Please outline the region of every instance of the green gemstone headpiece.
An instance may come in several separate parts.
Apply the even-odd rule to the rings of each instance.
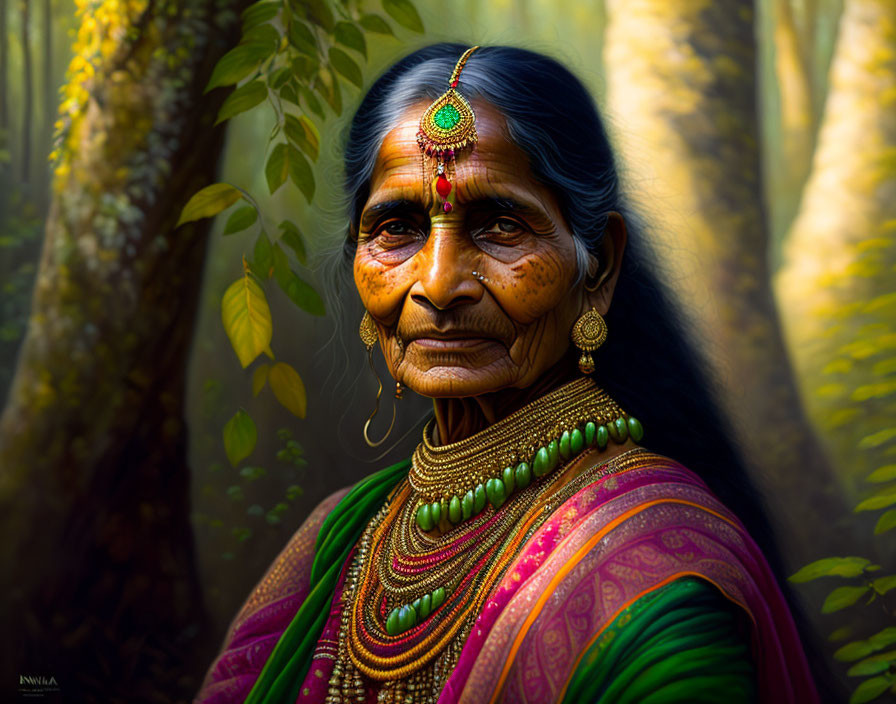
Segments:
[[[420,120],[420,129],[417,136],[418,143],[425,154],[437,156],[440,160],[453,157],[455,151],[473,145],[478,139],[475,127],[475,115],[468,101],[456,91],[461,72],[469,56],[480,47],[474,46],[466,51],[459,59],[451,75],[448,89],[427,108]]]

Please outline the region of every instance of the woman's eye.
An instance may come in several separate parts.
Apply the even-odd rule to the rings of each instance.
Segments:
[[[399,221],[395,221],[388,223],[383,227],[383,231],[387,233],[396,235],[409,233],[411,231],[407,223]]]
[[[519,235],[524,231],[524,227],[516,221],[508,218],[500,218],[492,223],[490,226],[485,229],[484,233],[493,235],[504,236],[508,236]]]
[[[419,227],[415,223],[405,220],[390,220],[379,226],[376,231],[376,236],[387,244],[405,240],[410,237],[415,237],[419,231]]]

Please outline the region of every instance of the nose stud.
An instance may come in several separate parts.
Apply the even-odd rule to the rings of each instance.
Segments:
[[[475,270],[471,272],[473,276],[481,282],[484,282],[486,279],[486,277],[480,273]]]

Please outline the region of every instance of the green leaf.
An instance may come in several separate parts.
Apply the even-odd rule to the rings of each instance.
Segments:
[[[896,627],[887,627],[869,638],[867,642],[870,644],[875,651],[882,649],[896,643]]]
[[[292,70],[288,67],[284,66],[273,71],[268,77],[268,85],[274,90],[278,90],[284,86],[288,82],[292,75]]]
[[[272,46],[267,43],[259,42],[251,42],[246,44],[241,44],[228,52],[219,60],[214,69],[210,80],[205,90],[207,92],[217,87],[235,84],[250,74],[266,59],[276,51],[276,45]],[[262,27],[270,27],[270,25],[262,25]]]
[[[279,8],[279,3],[263,0],[248,7],[242,14],[242,32],[245,33],[256,26],[269,21],[277,15]]]
[[[883,508],[896,504],[896,483],[882,488],[874,492],[872,496],[859,503],[853,511],[858,512]]]
[[[253,257],[253,270],[259,278],[263,280],[268,278],[272,275],[273,261],[273,257],[272,248],[270,240],[263,230],[259,235],[254,246]]]
[[[279,226],[281,233],[280,240],[292,248],[301,264],[307,265],[307,254],[303,236],[297,226],[291,220],[283,220]]]
[[[888,670],[890,666],[896,659],[896,651],[889,651],[891,652],[874,655],[863,660],[850,668],[847,672],[847,676],[865,676],[877,674]]]
[[[290,65],[295,77],[303,81],[307,81],[312,77],[316,75],[320,68],[320,62],[314,57],[304,55],[300,55],[293,58]]]
[[[268,46],[272,51],[276,51],[280,44],[280,34],[276,27],[270,24],[264,24],[255,27],[245,32],[241,39],[240,44],[256,44]]]
[[[220,123],[250,109],[263,102],[268,97],[268,90],[263,80],[255,80],[238,88],[230,94],[221,106],[215,124]]]
[[[373,14],[365,14],[360,19],[360,24],[366,31],[381,34],[390,35],[395,36],[391,28],[386,21],[382,19],[379,15]]]
[[[222,299],[222,323],[243,368],[247,367],[254,360],[268,347],[272,337],[272,324],[270,311],[264,292],[257,282],[247,273],[228,288]]]
[[[303,495],[303,490],[300,486],[296,485],[290,485],[286,490],[286,498],[291,501],[295,500]]]
[[[284,143],[277,143],[268,158],[265,168],[265,174],[271,195],[278,190],[285,182],[289,172],[289,167],[287,153],[287,145]]]
[[[896,527],[896,508],[883,513],[878,520],[874,530],[875,535],[883,533]]]
[[[272,368],[269,374],[269,382],[276,398],[282,405],[294,415],[300,418],[305,418],[307,402],[305,387],[299,374],[289,365],[283,362],[278,362]]]
[[[896,480],[896,464],[890,464],[878,468],[869,475],[866,479],[867,481],[876,483]]]
[[[863,681],[856,689],[849,700],[849,704],[862,704],[871,701],[887,690],[892,683],[891,678],[884,676],[879,676]]]
[[[788,579],[793,582],[798,583],[807,582],[822,577],[830,576],[849,577],[855,577],[861,575],[865,568],[872,563],[866,558],[854,557],[836,557],[824,558],[805,566]]]
[[[267,380],[268,374],[270,370],[270,365],[263,363],[254,369],[252,380],[252,390],[253,396],[257,396],[263,388]]]
[[[249,481],[254,481],[267,475],[266,469],[256,466],[247,466],[240,470],[240,476]]]
[[[274,262],[274,276],[282,291],[301,309],[311,314],[321,316],[325,315],[324,303],[315,289],[302,279],[290,268],[288,258],[285,252],[276,242],[273,246]]]
[[[342,110],[342,102],[341,91],[334,71],[328,66],[326,67],[321,67],[314,81],[313,87],[324,99],[336,115],[340,115]]]
[[[232,185],[225,183],[216,183],[202,189],[191,197],[182,211],[176,227],[188,222],[214,216],[235,203],[242,197],[242,193]]]
[[[834,630],[828,637],[827,640],[831,642],[837,642],[845,640],[851,635],[853,630],[851,626],[844,626]]]
[[[424,33],[424,27],[419,14],[413,4],[408,0],[383,0],[382,4],[385,11],[389,16],[399,24],[406,28],[419,33]]]
[[[288,139],[310,156],[313,160],[317,160],[319,153],[319,134],[316,128],[307,117],[303,115],[298,117],[286,113],[284,125],[284,131]]]
[[[859,442],[857,447],[860,449],[871,449],[883,445],[896,438],[896,428],[887,428],[862,438]]]
[[[340,49],[335,47],[330,47],[328,54],[331,65],[343,76],[359,88],[363,88],[363,79],[361,70],[354,60],[349,57],[345,52]]]
[[[222,234],[226,236],[246,229],[252,225],[257,221],[258,214],[254,206],[244,206],[234,211],[229,217]]]
[[[231,465],[235,467],[239,462],[251,454],[257,442],[257,431],[255,423],[243,409],[239,409],[235,415],[226,423],[223,432],[225,450]]]
[[[314,34],[308,26],[299,20],[293,20],[289,27],[288,38],[291,45],[299,51],[312,57],[317,57],[318,53],[318,49],[317,40]]]
[[[244,493],[242,487],[238,485],[233,485],[227,488],[226,492],[229,498],[233,501],[242,501],[244,498]]]
[[[326,0],[304,0],[303,4],[309,20],[320,26],[328,32],[332,32],[334,28],[335,20],[329,4]]]
[[[298,92],[309,110],[319,117],[323,119],[325,115],[322,105],[316,96],[305,86],[299,83]]]
[[[861,659],[871,654],[875,650],[869,641],[854,641],[838,649],[834,654],[834,658],[841,661],[849,662]]]
[[[367,48],[365,39],[362,32],[351,22],[340,21],[336,25],[334,31],[334,37],[337,42],[360,53],[366,58],[367,56]]]
[[[312,200],[315,189],[315,182],[312,169],[307,160],[298,149],[289,144],[288,151],[288,164],[290,180],[300,189],[309,202]]]
[[[885,594],[896,586],[896,575],[889,575],[891,576],[880,577],[873,580],[871,584],[873,589],[879,594]]]
[[[870,591],[870,587],[866,586],[843,586],[835,589],[827,596],[821,610],[823,614],[832,613],[841,610],[854,604],[864,595]]]
[[[288,83],[282,87],[280,91],[280,97],[285,100],[299,107],[299,99],[298,94],[294,85],[290,83]]]
[[[247,514],[251,516],[259,516],[264,514],[264,510],[261,506],[257,504],[253,504],[253,505],[247,508]]]

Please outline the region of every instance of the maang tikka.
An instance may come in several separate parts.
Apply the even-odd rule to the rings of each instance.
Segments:
[[[427,156],[436,158],[436,173],[435,190],[443,200],[442,209],[447,213],[453,209],[453,185],[449,179],[449,165],[452,165],[457,151],[475,145],[478,139],[475,127],[475,115],[468,101],[457,91],[460,75],[471,54],[480,47],[474,46],[463,53],[455,66],[450,78],[448,90],[433,102],[426,110],[421,118],[417,139],[421,151]]]

